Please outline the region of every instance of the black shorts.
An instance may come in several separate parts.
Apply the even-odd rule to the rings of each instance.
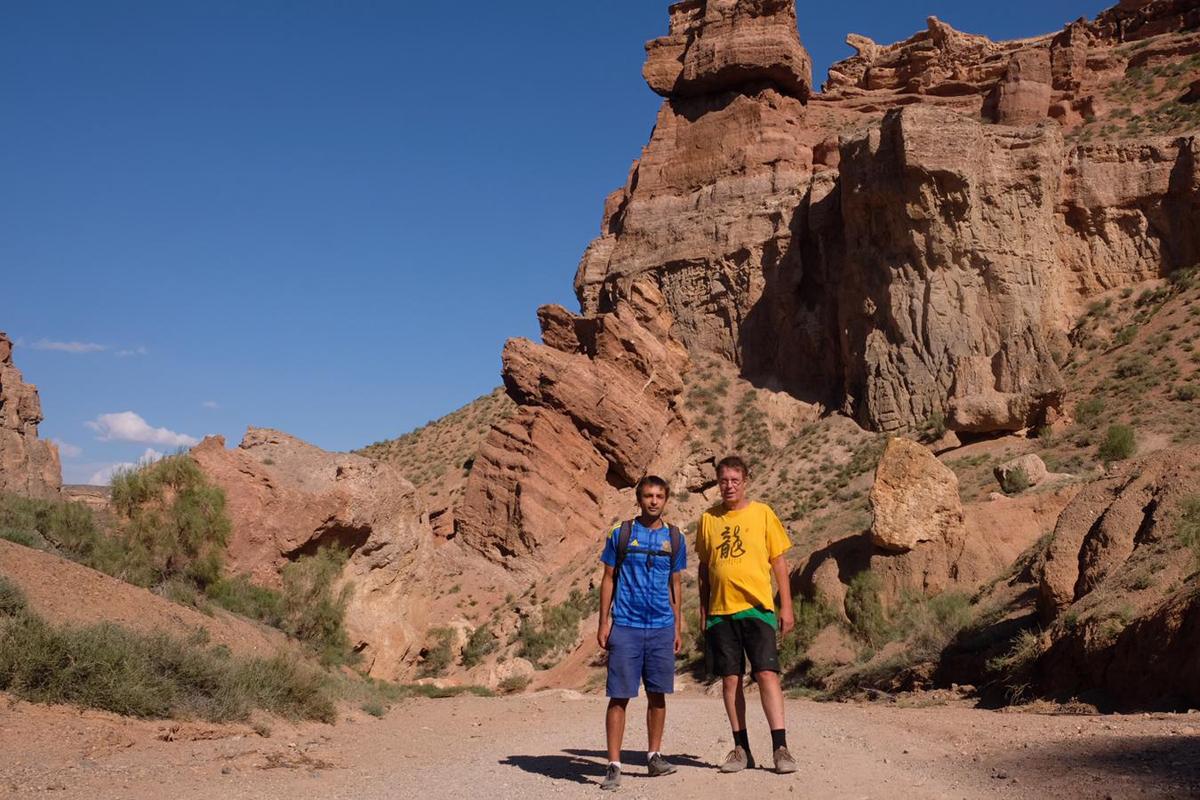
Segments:
[[[728,619],[709,627],[705,632],[705,649],[706,665],[709,673],[718,676],[741,675],[745,672],[747,655],[750,662],[751,672],[780,671],[775,628],[760,618],[747,617],[739,619]]]

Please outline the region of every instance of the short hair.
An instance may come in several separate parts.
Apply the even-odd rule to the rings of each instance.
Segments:
[[[662,488],[666,497],[670,498],[670,488],[667,482],[661,477],[654,475],[647,475],[640,479],[635,488],[635,497],[641,499],[643,488],[650,486],[656,486]]]
[[[743,480],[749,479],[751,474],[748,466],[744,460],[738,455],[730,455],[721,459],[716,466],[716,472],[718,479],[722,470],[735,470],[741,473]]]

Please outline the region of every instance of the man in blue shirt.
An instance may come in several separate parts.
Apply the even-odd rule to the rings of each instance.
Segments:
[[[680,612],[681,572],[686,567],[686,542],[676,529],[664,523],[661,517],[670,493],[667,482],[656,476],[646,476],[636,486],[640,516],[609,531],[601,559],[605,567],[601,587],[598,644],[608,651],[606,733],[609,762],[602,788],[617,789],[621,779],[620,755],[629,698],[638,696],[639,684],[644,682],[647,696],[648,774],[656,777],[677,771],[660,753],[666,713],[665,695],[673,692],[675,659],[682,643],[682,616]],[[628,528],[628,543],[622,558],[622,527]]]

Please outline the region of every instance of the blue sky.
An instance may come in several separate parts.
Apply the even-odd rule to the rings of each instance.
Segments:
[[[604,195],[619,185],[648,138],[659,102],[640,79],[644,41],[666,31],[666,0],[424,4],[359,0],[0,0],[0,329],[19,342],[16,364],[40,389],[45,418],[41,436],[63,442],[65,480],[86,483],[116,464],[171,450],[212,432],[237,443],[248,424],[278,428],[330,449],[348,449],[398,435],[460,406],[498,384],[501,346],[508,336],[537,336],[535,308],[550,301],[576,309],[571,284],[578,258],[598,230]],[[1015,1],[1003,4],[892,1],[799,5],[800,30],[820,83],[830,62],[851,54],[843,39],[853,31],[886,43],[910,36],[931,13],[961,29],[1006,39],[1043,33],[1104,8],[1104,3]]]

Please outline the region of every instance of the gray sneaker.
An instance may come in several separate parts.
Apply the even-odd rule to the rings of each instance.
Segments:
[[[614,790],[618,789],[621,783],[621,774],[620,767],[615,764],[610,763],[607,768],[606,775],[600,787],[604,790]]]
[[[786,747],[775,748],[774,755],[775,772],[779,774],[788,774],[796,772],[798,768],[795,760]]]
[[[677,767],[666,760],[660,753],[656,753],[648,762],[648,772],[649,776],[654,777],[669,775],[677,771]]]
[[[739,772],[747,768],[753,768],[754,764],[753,759],[747,751],[739,745],[736,745],[729,753],[723,762],[719,767],[719,771],[723,773],[730,773]]]

